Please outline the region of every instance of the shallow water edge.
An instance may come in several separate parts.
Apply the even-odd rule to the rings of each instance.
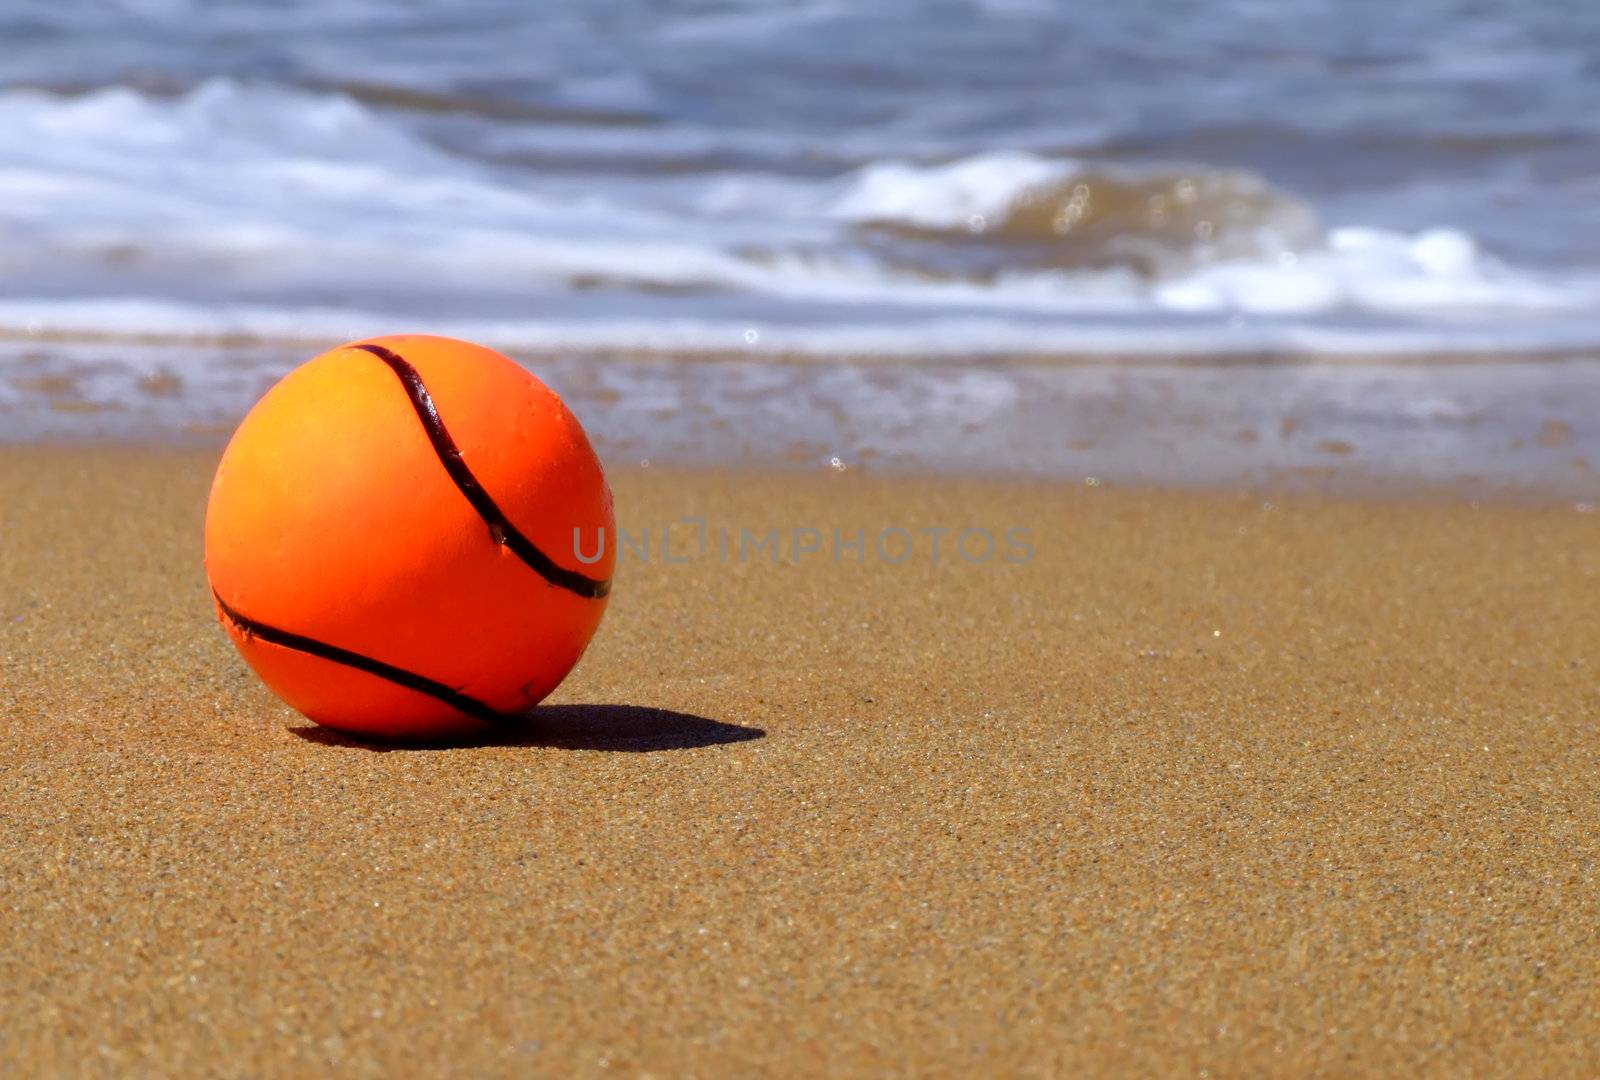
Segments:
[[[1357,493],[1447,490],[1476,497],[1600,503],[1600,359],[1476,360],[1470,363],[1181,363],[899,362],[880,358],[782,363],[710,358],[638,358],[570,353],[515,356],[561,394],[582,420],[607,464],[826,469],[1023,477],[1088,484],[1119,483]],[[0,442],[114,442],[220,446],[255,400],[312,350],[288,345],[166,346],[125,342],[0,343]]]

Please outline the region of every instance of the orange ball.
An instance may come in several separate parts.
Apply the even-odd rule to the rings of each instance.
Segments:
[[[211,490],[205,529],[206,566],[220,621],[247,662],[286,702],[319,724],[362,735],[409,738],[461,737],[484,733],[533,707],[559,684],[581,656],[604,612],[615,556],[614,508],[603,470],[579,423],[556,394],[505,356],[481,346],[442,337],[403,334],[344,345],[305,363],[274,386],[244,419],[224,453]]]

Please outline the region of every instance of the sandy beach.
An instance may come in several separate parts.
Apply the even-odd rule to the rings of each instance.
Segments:
[[[679,523],[674,560],[628,561],[590,654],[525,731],[480,746],[375,749],[311,727],[256,682],[213,621],[200,559],[200,524],[215,454],[206,450],[0,449],[0,761],[0,1068],[11,1075],[428,1073],[525,1074],[1188,1074],[1580,1075],[1600,1068],[1600,681],[1600,514],[1452,499],[1352,501],[860,475],[632,471],[613,475],[621,523],[640,536],[699,515],[713,540],[703,552]],[[912,530],[920,546],[900,565],[821,552],[794,563],[718,556],[718,529]],[[1029,560],[932,558],[923,528],[1028,529]]]
[[[1198,19],[1151,4],[432,0],[0,3],[0,889],[0,1077],[1600,1077],[1600,18],[1600,5],[1218,0]],[[481,721],[483,737],[434,746],[366,742],[316,725],[285,702],[372,731]],[[556,548],[609,520],[594,459],[616,490],[618,566]],[[244,422],[210,532],[215,594],[203,566],[203,520],[220,453]]]

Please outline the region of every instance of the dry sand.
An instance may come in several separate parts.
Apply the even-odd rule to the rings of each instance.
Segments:
[[[625,566],[595,647],[534,728],[497,746],[375,751],[313,729],[259,686],[214,624],[200,567],[199,528],[212,459],[192,452],[15,449],[0,452],[0,762],[0,1071],[133,1074],[726,1073],[1445,1073],[1594,1075],[1600,1056],[1600,514],[1448,503],[1349,503],[842,476],[773,478],[638,472],[614,477],[624,521],[636,530],[700,513],[715,527],[1029,526],[1037,555],[1024,566],[916,558],[897,568],[812,557],[799,566],[695,560]]]

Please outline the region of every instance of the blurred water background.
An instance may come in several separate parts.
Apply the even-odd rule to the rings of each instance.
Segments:
[[[0,16],[0,436],[113,435],[226,427],[270,380],[320,345],[403,328],[457,334],[506,348],[602,406],[642,394],[652,405],[587,419],[610,446],[674,454],[648,434],[701,416],[677,457],[714,459],[764,440],[737,429],[742,389],[776,379],[795,407],[767,423],[791,458],[936,462],[966,446],[974,467],[1062,473],[1119,467],[1106,435],[1059,429],[1077,401],[1111,401],[1168,437],[1166,475],[1182,466],[1196,422],[1218,446],[1248,447],[1263,468],[1384,467],[1429,474],[1425,459],[1513,484],[1530,469],[1577,491],[1592,483],[1600,345],[1600,5],[1583,0],[1132,0],[1122,4],[979,0],[733,2],[729,0],[236,0],[7,0]],[[1031,441],[992,451],[975,434],[1026,430]],[[644,427],[607,427],[655,411]]]

